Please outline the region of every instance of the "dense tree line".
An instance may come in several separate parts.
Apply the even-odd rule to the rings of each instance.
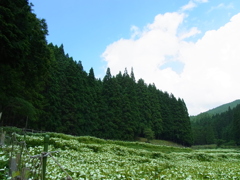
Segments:
[[[48,131],[53,131],[78,135],[89,135],[109,139],[133,140],[139,137],[148,137],[170,140],[188,146],[192,144],[192,136],[190,120],[186,106],[183,99],[175,98],[173,94],[169,94],[158,90],[154,84],[146,84],[143,79],[135,80],[133,68],[129,74],[126,68],[124,72],[119,72],[116,76],[112,76],[109,68],[107,69],[106,74],[102,80],[95,77],[92,67],[87,74],[80,61],[78,62],[64,52],[64,46],[54,46],[52,43],[48,44],[46,40],[47,30],[47,25],[44,19],[38,19],[32,11],[32,7],[27,0],[1,0],[0,5],[1,16],[0,19],[0,56],[1,60],[0,65],[0,112],[2,112],[1,125],[5,125],[31,128]]]
[[[218,145],[223,145],[221,144],[230,145],[240,145],[240,105],[237,105],[236,107],[232,109],[229,107],[228,111],[221,113],[213,115],[207,113],[203,113],[197,116],[193,119],[191,123],[193,132],[194,144],[212,144],[216,143]]]

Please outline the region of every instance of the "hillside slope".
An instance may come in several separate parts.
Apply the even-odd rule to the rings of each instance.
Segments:
[[[239,99],[237,100],[236,100],[232,102],[221,105],[215,108],[209,110],[205,112],[199,114],[195,116],[190,116],[190,121],[193,122],[200,118],[207,116],[209,116],[210,114],[210,116],[222,113],[228,111],[229,107],[232,109],[236,107],[239,103],[240,105],[240,99]]]
[[[223,112],[226,112],[230,106],[231,109],[235,107],[239,104],[240,104],[240,99],[237,100],[233,101],[234,102],[227,103],[212,109],[207,111],[206,113],[208,113],[212,115],[219,114]]]
[[[234,101],[234,102],[226,104],[214,109],[204,113],[202,113],[196,116],[192,117],[191,118],[191,126],[193,134],[194,142],[194,144],[200,145],[207,144],[211,144],[215,143],[219,146],[224,144],[226,145],[230,145],[234,146],[236,145],[240,145],[240,133],[239,135],[240,127],[240,104],[236,104],[240,101],[238,100]]]

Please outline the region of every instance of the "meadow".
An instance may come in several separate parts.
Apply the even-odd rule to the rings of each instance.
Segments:
[[[122,179],[131,180],[175,179],[240,179],[240,149],[195,149],[162,145],[154,145],[149,143],[137,142],[127,142],[121,141],[105,140],[87,136],[83,136],[77,137],[63,134],[53,133],[45,133],[44,135],[48,134],[50,137],[48,152],[52,152],[47,160],[47,170],[46,179],[71,179],[78,180],[105,179],[118,180]],[[34,134],[22,135],[16,134],[16,138],[19,142],[24,140],[27,146],[23,149],[21,145],[14,145],[14,151],[13,156],[17,156],[20,151],[22,155],[21,162],[23,168],[31,170],[30,179],[37,179],[37,164],[30,156],[40,155],[43,151],[43,134]],[[9,158],[9,153],[13,147],[11,146],[4,146],[0,152],[0,161],[2,178],[8,179],[4,174],[8,167],[7,162]]]

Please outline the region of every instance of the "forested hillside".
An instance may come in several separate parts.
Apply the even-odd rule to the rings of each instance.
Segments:
[[[191,120],[192,128],[193,132],[194,144],[210,144],[217,143],[217,145],[223,145],[221,144],[230,145],[240,145],[240,105],[237,105],[236,107],[232,109],[229,107],[227,111],[213,115],[208,113],[203,113],[193,118],[192,122]]]
[[[12,126],[32,128],[40,130],[60,132],[76,135],[89,135],[107,139],[133,140],[138,137],[143,137],[170,140],[188,146],[192,144],[192,134],[190,121],[187,109],[183,99],[175,98],[174,95],[157,89],[154,84],[146,84],[143,79],[135,80],[133,68],[129,74],[127,69],[113,77],[109,68],[107,69],[105,77],[101,80],[96,78],[92,67],[87,73],[81,64],[65,53],[63,45],[58,47],[47,43],[46,36],[48,32],[46,23],[44,19],[38,19],[32,11],[32,7],[27,0],[1,0],[0,5],[1,16],[0,19],[0,90],[0,112],[2,112],[1,125],[6,126]]]
[[[229,109],[229,106],[232,110],[234,108],[239,104],[240,104],[240,100],[238,100],[240,99],[236,100],[232,102],[224,104],[215,108],[211,109],[206,112],[207,113],[211,115],[214,115],[219,114],[225,112]],[[193,120],[194,120],[194,116],[191,116],[190,119]]]

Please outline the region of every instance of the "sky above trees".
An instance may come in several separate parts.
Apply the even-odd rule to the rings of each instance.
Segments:
[[[39,1],[35,0],[30,0],[34,5],[33,9],[39,18],[45,18],[48,25],[49,35],[47,38],[48,42],[59,45],[63,43],[65,51],[76,60],[81,60],[84,68],[87,72],[93,66],[95,75],[100,78],[104,77],[107,67],[110,67],[112,75],[116,75],[120,71],[124,71],[126,66],[129,70],[133,67],[136,79],[142,78],[148,83],[155,83],[156,87],[162,90],[173,94],[177,97],[183,98],[191,116],[239,98],[240,86],[238,78],[240,75],[238,68],[240,65],[239,56],[240,58],[240,1],[236,0],[224,0],[220,1],[208,0],[171,0],[167,1],[155,0],[151,0],[147,1],[143,0],[125,0],[119,1],[105,0],[101,1],[95,0],[75,0],[65,1],[54,0],[50,1],[44,0]]]

